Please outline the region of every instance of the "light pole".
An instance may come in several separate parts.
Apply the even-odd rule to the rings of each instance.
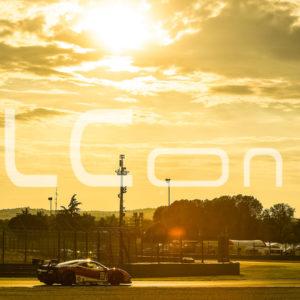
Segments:
[[[50,203],[50,217],[52,214],[52,202],[53,198],[52,197],[48,197],[48,199]]]
[[[166,178],[165,180],[168,185],[168,206],[170,206],[170,183],[171,179],[170,178]]]
[[[123,218],[125,215],[124,208],[125,210],[124,203],[123,194],[127,192],[127,186],[123,186],[123,176],[125,176],[129,173],[124,166],[124,163],[125,155],[121,154],[120,156],[119,165],[119,169],[115,171],[120,177],[120,193],[118,194],[119,200],[120,198],[119,218],[120,237],[119,246],[119,264],[122,265],[123,263],[123,234],[122,230],[123,222]]]

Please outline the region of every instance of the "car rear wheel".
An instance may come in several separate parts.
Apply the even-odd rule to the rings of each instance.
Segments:
[[[67,271],[63,273],[62,278],[62,285],[67,286],[69,286],[75,283],[76,283],[76,279],[75,274],[71,271]]]

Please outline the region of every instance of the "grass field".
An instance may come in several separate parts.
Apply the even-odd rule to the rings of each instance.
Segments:
[[[296,279],[300,280],[300,262],[241,262],[241,275],[246,278],[268,279]]]
[[[267,280],[299,280],[300,283],[300,262],[296,262],[272,261],[268,262],[246,261],[241,261],[240,264],[240,275],[224,276],[204,276],[184,277],[180,277],[172,278],[174,277],[164,278],[138,278],[134,279],[142,281],[145,280],[149,281],[154,280],[154,281],[159,280],[186,280],[190,281],[207,280]]]

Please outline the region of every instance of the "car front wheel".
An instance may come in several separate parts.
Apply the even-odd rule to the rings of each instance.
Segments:
[[[54,282],[52,281],[44,281],[45,284],[49,286],[53,285]]]
[[[120,280],[121,282],[120,275],[117,273],[115,273],[111,275],[110,281],[109,281],[111,285],[117,286],[120,285]]]
[[[76,278],[74,273],[71,271],[67,271],[63,273],[62,278],[62,285],[66,286],[70,286],[76,282]]]

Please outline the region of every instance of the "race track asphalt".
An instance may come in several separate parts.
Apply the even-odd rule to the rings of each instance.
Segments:
[[[121,286],[117,287],[105,286],[80,286],[64,287],[59,285],[47,286],[34,279],[6,279],[0,280],[0,299],[10,300],[15,299],[52,300],[67,300],[76,299],[80,300],[103,299],[107,300],[124,299],[151,300],[170,299],[174,300],[185,299],[228,300],[258,300],[262,299],[271,300],[296,300],[300,299],[300,281],[294,280],[249,280],[191,281],[133,281],[132,286]]]

